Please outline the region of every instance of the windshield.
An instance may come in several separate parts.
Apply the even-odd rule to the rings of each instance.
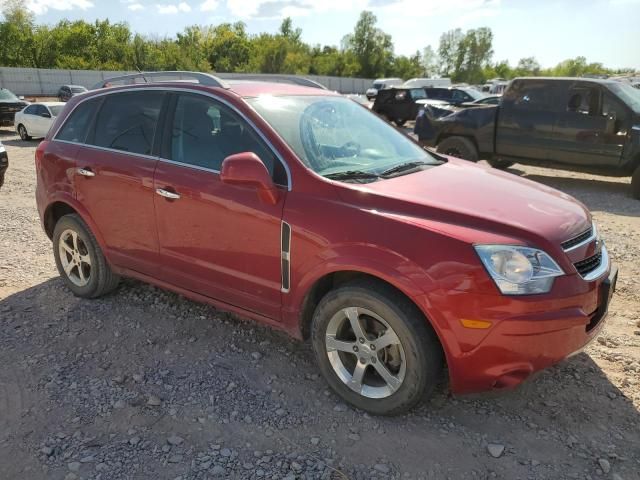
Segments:
[[[640,113],[640,90],[633,87],[629,84],[623,83],[612,83],[607,86],[618,96],[618,97],[636,113]]]
[[[383,88],[384,88],[384,83],[374,83],[373,86],[373,88],[379,90]]]
[[[487,94],[479,91],[473,88],[468,88],[470,89],[464,89],[462,90],[474,99],[474,100],[478,100],[487,97]]]
[[[83,87],[70,87],[72,93],[82,93],[87,91],[87,89]]]
[[[6,89],[0,89],[0,100],[19,101],[18,97],[17,97],[10,91]]]
[[[416,100],[419,99],[426,99],[427,97],[426,92],[424,89],[420,88],[410,89],[412,99]]]
[[[57,105],[53,106],[50,106],[48,107],[53,117],[54,116],[55,117],[59,115],[62,110],[63,106],[64,105]]]
[[[436,165],[442,163],[367,109],[344,97],[333,96],[262,96],[247,100],[257,111],[282,137],[295,152],[306,166],[323,176],[355,171],[376,175],[398,166],[412,162],[423,162],[430,165]]]

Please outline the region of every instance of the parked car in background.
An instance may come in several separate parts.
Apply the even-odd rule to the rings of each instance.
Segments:
[[[407,81],[400,86],[407,88],[414,88],[437,87],[446,87],[451,86],[451,80],[448,78],[413,78]]]
[[[0,141],[0,186],[1,188],[4,182],[5,174],[8,168],[8,155],[4,145]]]
[[[425,88],[426,98],[433,100],[439,100],[452,105],[458,105],[465,103],[477,101],[487,97],[487,94],[480,91],[472,87],[464,86],[454,86],[452,87],[431,87]]]
[[[399,78],[382,78],[374,81],[372,87],[367,90],[365,95],[369,100],[373,100],[377,95],[380,90],[393,87],[394,86],[400,86],[403,82],[403,80]]]
[[[80,298],[96,298],[115,289],[120,276],[134,277],[260,321],[311,342],[319,368],[331,388],[356,407],[377,414],[396,414],[409,409],[440,384],[445,362],[451,391],[459,393],[514,387],[536,371],[557,363],[583,348],[602,328],[618,275],[588,211],[580,202],[549,187],[492,169],[432,153],[347,97],[324,90],[283,84],[253,83],[228,84],[209,75],[193,74],[199,84],[169,83],[103,89],[73,98],[36,151],[36,199],[42,224],[52,243],[56,265],[65,285]]]
[[[464,107],[471,106],[494,105],[498,105],[500,103],[500,99],[502,95],[487,95],[489,96],[482,97],[470,102],[464,102],[460,105]]]
[[[41,138],[45,136],[53,123],[64,107],[65,103],[61,102],[38,102],[29,105],[21,111],[15,114],[15,127],[22,140],[29,140],[32,138]]]
[[[424,88],[418,88],[393,87],[379,91],[372,107],[372,111],[383,117],[399,126],[403,126],[407,121],[415,119],[419,111],[427,97]]]
[[[14,123],[14,115],[29,104],[29,103],[18,97],[6,88],[0,88],[0,126],[12,126]]]
[[[71,98],[76,95],[84,93],[88,91],[85,87],[77,85],[64,85],[60,87],[58,93],[58,97],[61,102],[67,102]]]
[[[631,186],[634,197],[640,199],[640,91],[626,83],[610,80],[575,78],[515,78],[505,92],[498,107],[468,108],[437,119],[429,119],[424,115],[416,120],[415,132],[423,144],[436,147],[439,152],[473,161],[484,159],[497,168],[505,168],[515,163],[522,163],[615,176],[632,176]]]

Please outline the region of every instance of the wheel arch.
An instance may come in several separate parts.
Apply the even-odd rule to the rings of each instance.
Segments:
[[[421,305],[412,298],[417,291],[417,287],[413,286],[407,278],[403,283],[378,272],[351,269],[334,270],[325,273],[314,280],[310,287],[306,289],[299,311],[298,322],[299,333],[302,339],[306,341],[310,338],[311,324],[314,312],[321,299],[329,292],[343,285],[356,280],[369,280],[383,285],[396,293],[407,301],[423,319],[428,328],[432,329],[438,340],[444,354],[445,363],[448,364],[448,348],[438,325],[425,309],[425,305]],[[418,295],[425,296],[422,292]]]

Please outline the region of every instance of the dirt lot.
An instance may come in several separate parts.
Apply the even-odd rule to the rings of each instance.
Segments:
[[[34,198],[35,179],[33,158],[36,142],[21,142],[7,129],[0,131],[11,161],[6,183],[0,192],[0,461],[0,479],[260,479],[264,478],[441,479],[640,479],[640,202],[629,198],[628,179],[615,179],[517,166],[510,171],[563,190],[581,199],[594,213],[621,273],[605,332],[585,352],[544,373],[515,392],[451,399],[445,387],[409,415],[393,418],[375,418],[344,405],[327,387],[314,365],[311,348],[254,324],[135,281],[125,281],[113,295],[93,302],[74,298],[58,279],[49,242],[39,225]]]

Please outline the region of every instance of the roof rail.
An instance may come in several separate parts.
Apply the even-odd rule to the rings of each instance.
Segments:
[[[210,74],[200,72],[184,71],[160,71],[156,72],[142,72],[113,77],[105,79],[93,86],[91,90],[114,86],[128,85],[150,83],[175,82],[197,83],[201,85],[224,88],[229,88],[224,81]]]
[[[264,82],[290,84],[326,90],[328,89],[326,87],[318,82],[302,76],[282,74],[262,74],[240,73],[221,73],[222,78],[232,81],[249,82]]]

